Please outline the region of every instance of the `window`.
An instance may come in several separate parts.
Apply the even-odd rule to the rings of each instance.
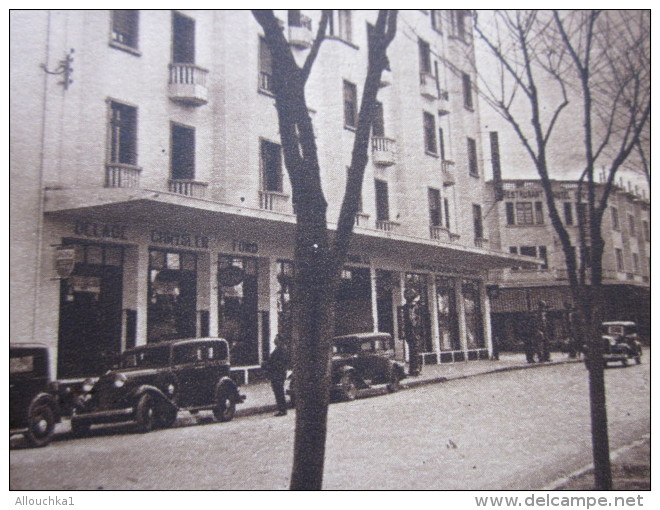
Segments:
[[[538,247],[539,251],[539,258],[543,260],[543,264],[541,265],[541,269],[548,269],[548,262],[547,247],[545,246],[540,246]]]
[[[473,104],[472,89],[471,78],[469,74],[463,73],[462,76],[462,83],[464,103],[464,107],[469,110],[473,110],[474,106]]]
[[[270,50],[265,42],[264,38],[259,38],[259,89],[271,92],[273,91],[272,74],[273,74],[272,63],[272,58]]]
[[[473,219],[474,231],[475,239],[483,239],[484,235],[483,227],[482,210],[481,205],[475,204],[472,205],[473,213]]]
[[[172,62],[177,64],[184,63],[195,64],[195,21],[188,17],[175,12],[172,18]]]
[[[192,180],[195,176],[195,130],[192,128],[173,123],[171,126],[171,179],[179,179]]]
[[[372,136],[381,137],[385,137],[384,128],[383,106],[381,102],[376,102],[373,113],[372,124]]]
[[[345,127],[353,128],[353,129],[357,127],[357,92],[356,85],[344,80],[343,85],[344,107],[344,121]]]
[[[444,133],[443,128],[440,127],[438,130],[438,139],[439,143],[440,155],[441,159],[444,161],[447,159],[445,150]]]
[[[262,139],[260,148],[261,156],[262,188],[264,191],[277,192],[283,192],[282,164],[281,145]]]
[[[505,203],[506,211],[507,225],[515,225],[515,219],[514,202],[507,202]]]
[[[352,42],[352,19],[350,10],[338,10],[338,37],[342,39],[347,42]]]
[[[533,257],[537,257],[537,250],[536,246],[521,246],[520,249],[520,255],[528,256]]]
[[[440,33],[442,33],[442,20],[441,15],[442,11],[440,10],[431,10],[431,22],[432,28],[436,31]]]
[[[468,11],[464,10],[453,10],[452,13],[453,24],[453,28],[454,36],[466,42],[467,42],[467,33],[466,16],[469,16]]]
[[[544,219],[543,206],[542,202],[538,201],[536,203],[535,201],[535,205],[536,225],[540,225],[544,224]]]
[[[564,216],[566,225],[573,225],[574,223],[573,218],[573,214],[572,203],[570,202],[564,202],[563,204],[564,212]]]
[[[616,207],[612,207],[611,210],[612,222],[612,226],[613,230],[618,230],[620,229],[618,213],[618,209]]]
[[[516,216],[516,224],[521,225],[534,225],[533,217],[532,202],[515,202]]]
[[[386,181],[379,180],[375,180],[376,202],[376,219],[379,221],[388,221],[389,219],[388,185]]]
[[[301,27],[302,25],[301,11],[299,10],[288,10],[288,25],[291,26]]]
[[[447,198],[444,199],[445,205],[445,228],[446,226],[448,230],[449,228],[449,199]]]
[[[633,253],[632,255],[633,259],[633,269],[635,273],[639,273],[639,256],[637,253]]]
[[[430,224],[433,226],[440,227],[442,224],[442,209],[440,193],[439,189],[429,188],[428,191],[429,208],[430,220]]]
[[[112,41],[137,50],[138,44],[138,33],[139,11],[135,10],[112,10]]]
[[[635,237],[636,235],[636,227],[635,218],[633,215],[629,215],[629,226],[630,236]]]
[[[419,57],[420,73],[428,74],[432,74],[431,57],[430,47],[428,43],[422,39],[418,39]]]
[[[509,249],[509,253],[512,254],[518,254],[518,247],[516,246],[510,246]]]
[[[642,224],[644,235],[645,241],[646,241],[650,242],[651,238],[650,237],[649,223],[645,220],[644,221],[643,219]]]
[[[476,177],[479,175],[479,171],[477,159],[477,152],[476,141],[471,138],[467,138],[468,159],[469,167],[469,174]]]
[[[621,249],[617,248],[616,247],[615,252],[617,268],[618,271],[624,271],[624,265],[623,252]]]
[[[428,112],[424,112],[423,117],[424,136],[425,152],[435,155],[437,154],[437,150],[435,120],[434,116]]]
[[[109,158],[111,163],[116,163],[134,165],[137,163],[136,139],[137,129],[137,109],[133,107],[112,101],[110,104],[110,142]]]

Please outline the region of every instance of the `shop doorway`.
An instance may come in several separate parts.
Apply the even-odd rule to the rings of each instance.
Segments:
[[[346,267],[342,271],[342,277],[336,299],[335,335],[341,335],[373,331],[373,315],[371,303],[371,281],[369,268]]]
[[[193,253],[155,250],[150,250],[149,261],[149,301],[147,319],[147,342],[154,342],[182,338],[196,337],[197,256]]]
[[[60,281],[60,310],[58,338],[58,358],[57,377],[61,379],[98,376],[113,366],[117,361],[121,351],[122,271],[123,253],[122,247],[95,245],[76,245],[76,262],[73,272],[69,278]]]
[[[230,344],[232,366],[259,365],[258,296],[257,272],[258,266],[257,259],[253,258],[226,256],[220,255],[218,261],[218,301],[219,335],[227,340]]]
[[[436,278],[436,292],[437,314],[440,347],[441,351],[456,351],[461,350],[458,321],[458,315],[456,303],[456,292],[455,288],[456,282],[454,278],[438,276]]]

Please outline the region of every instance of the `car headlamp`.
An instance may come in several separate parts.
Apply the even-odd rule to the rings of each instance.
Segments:
[[[116,388],[120,388],[123,387],[127,380],[126,376],[121,373],[119,373],[115,375],[114,383],[113,383]]]
[[[90,392],[92,389],[94,385],[94,380],[90,378],[88,379],[87,379],[83,382],[82,387],[83,392]]]

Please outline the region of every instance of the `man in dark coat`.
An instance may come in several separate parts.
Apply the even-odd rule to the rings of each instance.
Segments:
[[[419,331],[420,327],[419,306],[415,301],[418,297],[417,293],[411,289],[407,289],[404,294],[405,302],[403,309],[404,331],[404,336],[408,346],[409,354],[409,376],[416,376],[420,375],[422,369],[419,360]]]
[[[545,301],[539,301],[538,306],[538,310],[536,314],[534,328],[534,333],[539,362],[546,362],[550,361],[549,340],[549,328],[547,314],[548,306]]]
[[[287,409],[284,385],[286,378],[286,374],[289,367],[289,353],[288,344],[282,336],[278,334],[275,339],[275,348],[268,359],[262,366],[266,376],[270,380],[272,389],[275,396],[278,412],[274,415],[278,417],[287,415]]]
[[[575,358],[580,355],[581,351],[577,334],[575,320],[575,310],[570,302],[566,302],[565,305],[566,333],[568,340],[568,354],[569,358]]]

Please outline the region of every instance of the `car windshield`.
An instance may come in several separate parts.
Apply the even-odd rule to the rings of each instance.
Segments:
[[[34,355],[27,355],[25,356],[20,356],[14,357],[13,355],[10,359],[10,374],[28,373],[34,370]]]
[[[169,347],[164,347],[162,348],[151,348],[125,352],[123,356],[121,365],[123,368],[144,367],[150,367],[167,365],[169,361]]]
[[[609,326],[609,331],[608,331],[610,335],[623,335],[624,333],[624,327],[622,326],[616,325],[613,325]]]

